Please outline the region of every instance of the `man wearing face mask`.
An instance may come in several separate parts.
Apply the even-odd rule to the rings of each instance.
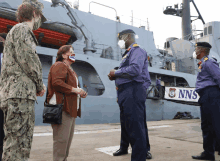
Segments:
[[[120,149],[113,154],[115,156],[123,155],[128,153],[128,147],[130,142],[132,149],[131,161],[142,161],[152,158],[150,151],[150,147],[148,135],[148,131],[146,121],[146,107],[145,103],[147,95],[146,90],[150,86],[151,82],[150,77],[148,70],[148,57],[146,52],[142,49],[135,42],[135,34],[133,30],[127,29],[129,30],[124,30],[118,34],[119,41],[118,44],[121,49],[126,49],[125,53],[122,56],[122,61],[118,69],[119,70],[112,69],[108,76],[110,80],[115,80],[117,95],[118,99],[117,99],[120,109],[121,135]]]
[[[214,60],[209,58],[209,54],[211,47],[210,43],[204,42],[198,42],[196,45],[196,49],[194,55],[193,53],[193,57],[200,60],[198,64],[198,66],[199,72],[197,76],[196,87],[196,91],[199,95],[200,97],[198,103],[200,104],[201,118],[201,126],[203,137],[203,147],[204,151],[198,156],[192,156],[193,159],[204,160],[215,160],[215,154],[214,156],[215,148],[215,139],[220,146],[220,125],[219,127],[220,119],[220,68],[218,67],[218,63]]]
[[[19,23],[17,24],[8,32],[4,47],[0,82],[0,107],[4,113],[4,129],[5,135],[3,149],[3,155],[2,157],[4,161],[19,161],[24,161],[28,160],[30,153],[33,136],[33,133],[35,121],[35,110],[34,108],[36,96],[43,96],[45,92],[45,87],[42,80],[42,67],[38,56],[36,53],[36,46],[38,43],[32,30],[37,30],[46,19],[42,14],[43,4],[35,0],[23,0],[23,3],[18,7],[16,16]]]

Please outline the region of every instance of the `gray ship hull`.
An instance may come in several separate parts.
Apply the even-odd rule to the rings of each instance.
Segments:
[[[152,67],[149,67],[150,77],[151,75],[152,84],[155,84],[157,75],[162,75],[166,86],[176,86],[180,83],[184,83],[191,87],[195,87],[196,75],[176,71],[177,69],[173,70],[169,69],[170,70],[161,69],[166,62],[163,55],[159,53],[154,43],[153,32],[145,30],[144,28],[139,28],[114,21],[88,13],[73,9],[73,11],[86,27],[91,34],[94,41],[94,45],[96,49],[96,53],[85,54],[83,50],[85,46],[84,40],[79,40],[73,43],[74,50],[76,54],[76,61],[72,66],[79,78],[80,83],[82,87],[86,85],[88,89],[88,97],[82,100],[82,117],[77,119],[76,120],[76,124],[87,124],[110,123],[116,123],[120,122],[120,113],[118,105],[116,101],[116,91],[114,81],[109,81],[107,75],[111,69],[119,66],[121,58],[121,54],[125,51],[118,48],[116,37],[119,31],[130,28],[141,37],[136,41],[141,47],[147,51],[148,55],[153,56]],[[147,120],[150,121],[173,119],[173,118],[177,112],[191,112],[192,116],[199,117],[200,113],[198,106],[196,106],[181,104],[164,100],[158,100],[146,99],[146,108]],[[42,64],[43,72],[43,81],[46,86],[47,84],[48,74],[51,66],[55,61],[57,53],[57,49],[48,48],[46,47],[38,46],[36,49]],[[66,13],[65,9],[60,6],[56,8],[51,8],[51,3],[40,0],[44,5],[44,15],[52,21],[64,23],[68,25],[72,25],[70,20]],[[45,99],[45,95],[37,99],[38,103],[35,107],[35,125],[48,125],[43,123],[42,115],[44,106],[43,105]],[[22,2],[22,0],[2,0],[1,2],[8,3],[12,8],[16,9]],[[194,63],[192,60],[190,65]]]
[[[82,100],[82,115],[80,119],[79,116],[76,120],[76,124],[93,124],[114,123],[119,123],[120,121],[120,112],[119,107],[116,101],[116,98],[110,98],[100,97],[88,96],[86,99]],[[147,99],[146,102],[146,109],[147,121],[152,121],[169,120],[173,119],[177,112],[187,112],[185,111],[191,112],[191,115],[195,117],[200,117],[200,108],[197,106],[188,105],[172,102],[165,100],[155,100]],[[47,124],[43,124],[42,116],[43,108],[43,101],[38,100],[38,106],[36,103],[35,110],[35,125],[49,125]]]

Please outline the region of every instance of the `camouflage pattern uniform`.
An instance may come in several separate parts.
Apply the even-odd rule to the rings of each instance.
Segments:
[[[37,54],[36,53],[36,45],[38,44],[34,34],[29,27],[25,21],[16,25],[11,29],[6,38],[3,54],[2,67],[0,81],[0,107],[4,113],[4,128],[5,134],[3,150],[3,161],[20,161],[29,158],[31,147],[33,135],[34,124],[35,122],[34,103],[36,99],[36,93],[43,90],[42,71],[41,63]],[[14,57],[15,55],[21,66],[21,68]]]

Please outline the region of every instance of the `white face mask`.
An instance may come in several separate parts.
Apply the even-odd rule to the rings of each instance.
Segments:
[[[118,44],[121,49],[125,49],[125,41],[124,40],[120,40],[119,39]],[[127,37],[126,36],[126,38],[127,38]],[[126,39],[126,41],[127,41],[127,40]]]
[[[193,52],[193,58],[196,59],[197,59],[197,56],[200,55],[200,50],[199,51],[198,50],[199,54],[196,54],[196,51]]]
[[[197,57],[196,52],[193,52],[193,58],[196,59],[197,59]]]
[[[125,49],[125,41],[124,40],[120,40],[119,39],[118,44],[121,49]]]

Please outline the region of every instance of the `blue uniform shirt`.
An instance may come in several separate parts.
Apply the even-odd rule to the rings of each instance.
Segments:
[[[216,85],[220,87],[220,69],[218,63],[214,60],[208,58],[210,57],[206,56],[201,59],[201,71],[199,72],[197,76],[196,87],[196,91],[197,93],[202,89],[208,86],[216,86]]]
[[[144,87],[147,89],[151,84],[150,75],[149,76],[148,65],[147,52],[140,48],[137,44],[133,43],[127,50],[129,50],[125,56],[124,56],[119,68],[115,73],[116,78],[115,82],[116,86],[134,81],[144,83]]]
[[[160,79],[157,79],[156,81],[156,85],[161,85],[161,83]]]

